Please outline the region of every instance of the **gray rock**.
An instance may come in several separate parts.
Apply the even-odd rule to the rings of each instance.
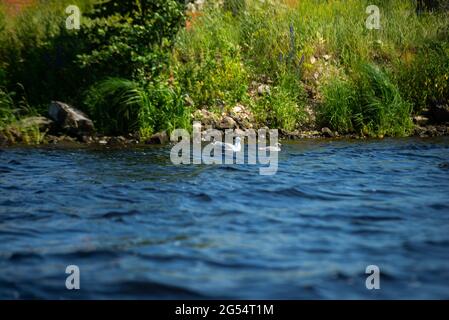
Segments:
[[[217,124],[217,128],[220,129],[234,129],[236,126],[236,121],[231,117],[227,116],[223,116],[220,122],[218,123]]]
[[[258,94],[258,95],[262,96],[267,94],[269,95],[271,93],[270,86],[265,84],[263,84],[259,86],[257,90]]]
[[[335,136],[335,133],[331,131],[328,127],[325,127],[321,129],[322,134],[326,137],[327,137],[331,138]]]
[[[169,138],[166,132],[167,131],[162,131],[153,135],[146,141],[144,142],[147,144],[165,144],[169,142]]]
[[[95,131],[93,122],[81,111],[67,104],[61,102],[53,101],[49,107],[49,116],[56,124],[60,128],[68,134],[73,135],[79,137],[90,135]]]
[[[429,120],[427,117],[418,115],[413,118],[414,123],[419,126],[424,126],[428,124]]]
[[[117,136],[115,137],[111,137],[108,142],[108,144],[116,145],[125,144],[127,141],[125,137],[121,136]]]

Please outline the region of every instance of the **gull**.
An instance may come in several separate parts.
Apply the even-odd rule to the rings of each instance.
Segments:
[[[226,151],[239,152],[241,151],[241,139],[240,137],[236,137],[235,140],[235,145],[230,143],[224,143],[220,141],[214,141],[211,143],[215,146],[221,147],[222,148]]]
[[[262,151],[279,152],[281,151],[281,144],[279,143],[275,143],[274,146],[263,147],[259,147],[259,150]]]

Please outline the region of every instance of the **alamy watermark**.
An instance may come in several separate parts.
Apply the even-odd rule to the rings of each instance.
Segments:
[[[365,285],[368,290],[372,290],[374,289],[379,290],[380,288],[380,268],[376,265],[370,265],[366,267],[365,273],[369,275],[365,281]]]
[[[81,12],[78,6],[74,5],[69,5],[65,10],[66,14],[70,15],[66,18],[66,28],[69,30],[79,30],[80,28]]]
[[[66,278],[65,286],[66,285],[66,290],[79,290],[80,288],[80,270],[78,266],[74,265],[70,265],[66,267],[65,273],[70,275]]]
[[[272,129],[271,130],[259,129],[257,132],[252,129],[247,130],[242,134],[238,134],[232,129],[226,130],[223,138],[223,132],[219,130],[209,130],[202,132],[201,122],[194,122],[193,127],[192,138],[188,131],[184,129],[177,129],[173,131],[170,138],[172,142],[177,142],[172,148],[170,154],[170,158],[173,164],[177,165],[198,164],[241,164],[260,165],[265,166],[259,168],[260,175],[276,175],[278,168],[278,153],[280,150],[280,145],[278,141],[278,129]],[[270,145],[266,146],[269,139]],[[207,143],[203,148],[203,142]]]
[[[366,20],[365,25],[367,29],[371,30],[375,29],[378,30],[381,28],[380,17],[380,10],[378,6],[374,5],[371,5],[366,8],[366,14],[370,15],[369,16]]]

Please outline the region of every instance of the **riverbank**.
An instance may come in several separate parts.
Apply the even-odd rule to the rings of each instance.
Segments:
[[[0,147],[24,144],[29,145],[58,145],[71,147],[81,145],[123,147],[130,147],[142,145],[161,145],[169,143],[169,132],[163,131],[154,134],[144,139],[137,132],[124,135],[109,136],[96,132],[93,126],[84,132],[80,129],[81,125],[77,122],[76,117],[81,117],[75,113],[80,111],[62,103],[57,103],[66,107],[71,108],[74,113],[70,119],[65,118],[61,119],[54,117],[53,119],[40,116],[28,117],[10,125],[0,131]],[[204,110],[199,110],[192,115],[192,119],[201,123],[204,137],[211,130],[221,130],[224,134],[225,130],[234,130],[236,136],[244,137],[248,135],[247,130],[270,129],[266,126],[262,127],[255,126],[250,122],[251,116],[242,106],[238,106],[229,114],[224,113],[220,116]],[[430,138],[434,137],[449,136],[449,122],[445,121],[449,116],[449,108],[442,107],[434,109],[426,110],[424,114],[413,118],[414,125],[411,137]],[[353,139],[357,140],[370,138],[371,137],[358,134],[341,134],[337,131],[333,131],[327,127],[308,130],[296,130],[291,132],[283,130],[279,130],[279,139],[284,140],[321,139]],[[92,120],[86,118],[88,122]]]
[[[175,1],[139,1],[115,6],[116,0],[99,5],[93,0],[64,1],[37,3],[13,17],[0,16],[0,143],[56,143],[73,140],[85,143],[161,143],[176,127],[191,130],[193,121],[200,121],[207,128],[244,130],[262,128],[279,129],[281,137],[293,139],[325,137],[380,138],[389,137],[446,135],[449,89],[449,44],[447,35],[449,17],[447,10],[423,11],[410,0],[392,1],[375,0],[380,16],[380,28],[368,23],[377,10],[366,12],[370,1],[347,1],[319,2],[308,0],[237,1],[227,0],[222,7],[213,1],[202,1],[200,6],[184,6]],[[47,106],[51,100],[64,101],[80,110],[92,122],[93,132],[82,134],[52,128]],[[79,30],[67,30],[65,9],[68,4],[77,4],[83,14]]]

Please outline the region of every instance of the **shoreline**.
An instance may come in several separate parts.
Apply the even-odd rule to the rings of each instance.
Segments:
[[[137,132],[108,135],[100,132],[96,129],[93,121],[82,111],[68,104],[53,100],[49,105],[47,117],[41,116],[35,116],[20,119],[0,130],[0,147],[19,144],[32,145],[55,145],[60,144],[110,146],[163,145],[170,142],[169,131],[161,131],[144,137]],[[205,109],[198,109],[191,114],[192,123],[201,124],[200,129],[203,138],[210,139],[210,130],[218,130],[224,133],[228,130],[232,130],[235,136],[245,137],[252,132],[262,129],[267,131],[271,129],[262,123],[257,123],[251,110],[242,105],[238,105],[230,110],[221,113],[215,113]],[[442,107],[430,107],[419,115],[414,116],[411,120],[413,124],[408,135],[396,137],[414,137],[427,138],[443,136],[449,136],[449,106]],[[337,140],[341,139],[362,140],[375,138],[380,139],[387,137],[393,138],[396,136],[380,135],[375,136],[362,133],[348,133],[342,134],[327,127],[321,127],[316,120],[307,122],[303,125],[303,129],[297,129],[293,131],[278,129],[279,140],[330,139]]]
[[[119,149],[137,148],[155,146],[164,146],[173,143],[168,140],[161,141],[153,137],[144,141],[140,141],[131,135],[126,137],[120,135],[114,136],[95,135],[95,136],[84,137],[80,139],[65,135],[53,136],[55,135],[47,135],[41,143],[8,142],[0,144],[0,150],[12,148],[30,148],[55,147],[62,149],[84,148]],[[449,124],[444,125],[430,125],[423,127],[416,127],[412,135],[400,137],[372,137],[353,134],[338,134],[330,135],[326,129],[324,132],[316,131],[304,131],[292,133],[280,133],[279,140],[284,142],[313,141],[381,141],[387,139],[431,139],[445,137],[449,137]],[[158,133],[153,136],[165,135],[165,133]]]

